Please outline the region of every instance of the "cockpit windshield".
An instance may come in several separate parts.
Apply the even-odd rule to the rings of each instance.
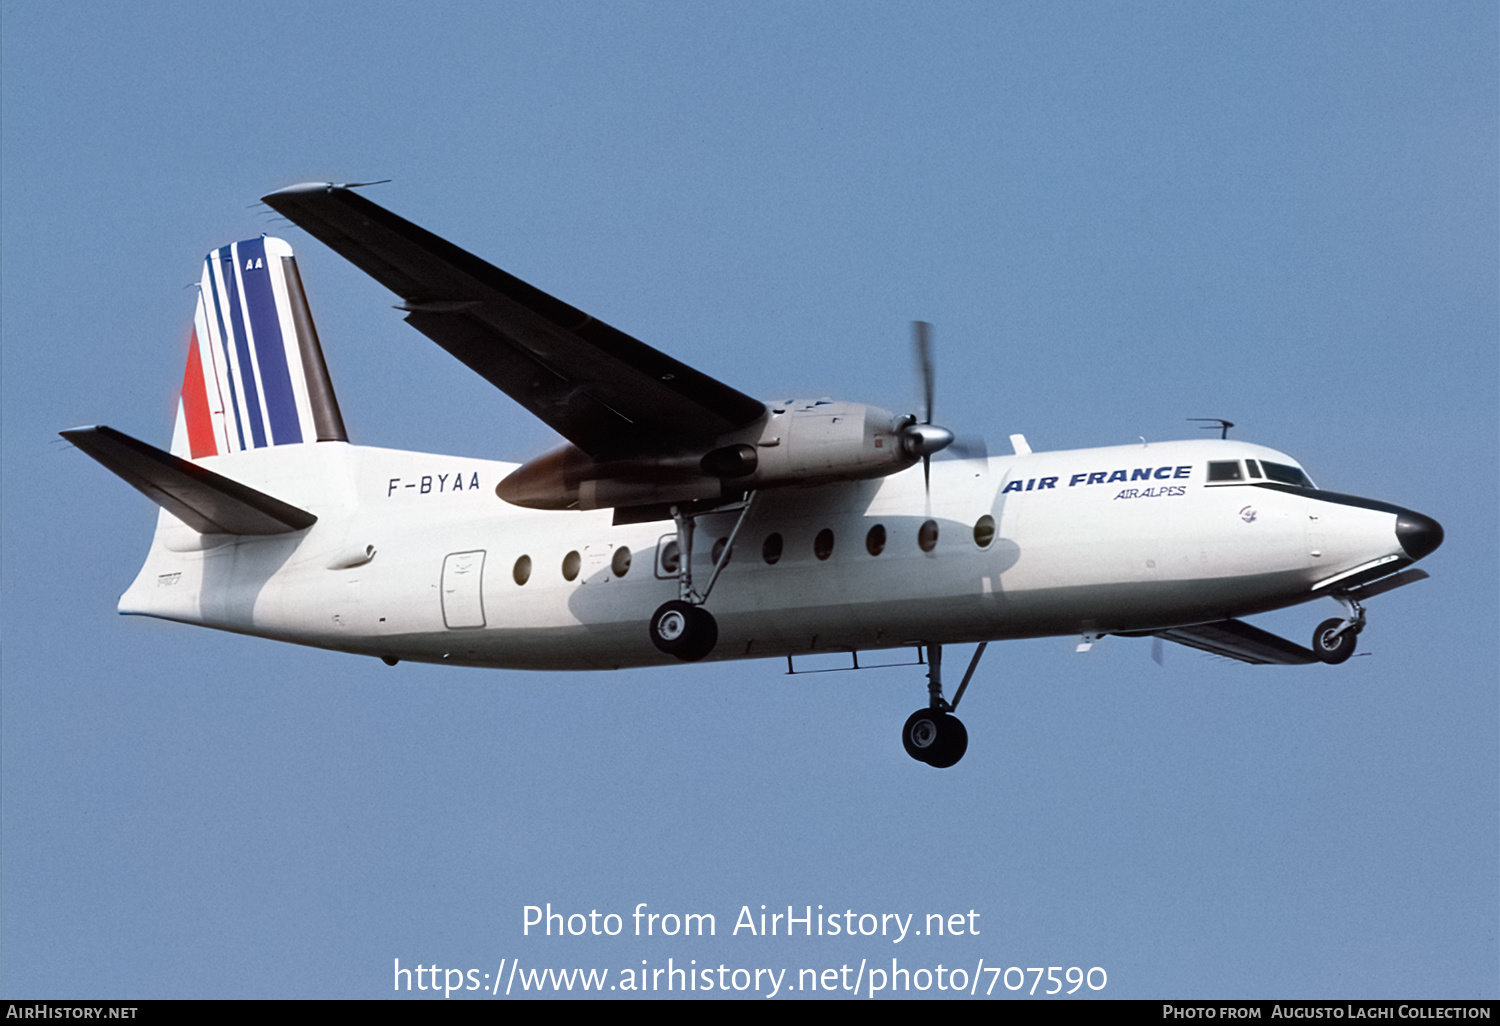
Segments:
[[[1268,479],[1277,482],[1302,487],[1311,488],[1315,487],[1305,473],[1298,467],[1261,460],[1261,464]]]
[[[1247,459],[1242,463],[1238,460],[1212,461],[1208,463],[1206,480],[1209,484],[1254,483],[1259,480],[1267,480],[1272,482],[1306,488],[1316,487],[1304,472],[1298,467],[1259,459]]]

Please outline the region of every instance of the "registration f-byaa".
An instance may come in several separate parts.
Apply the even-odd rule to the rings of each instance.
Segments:
[[[264,202],[394,292],[406,321],[557,431],[565,443],[524,463],[364,447],[349,443],[291,247],[277,238],[260,237],[216,249],[206,257],[170,452],[101,425],[61,433],[161,507],[152,547],[118,611],[380,658],[482,667],[572,670],[723,660],[842,653],[855,668],[862,652],[910,647],[926,670],[928,701],[904,723],[902,741],[911,757],[938,768],[958,762],[968,733],[953,713],[988,641],[1073,635],[1084,648],[1103,635],[1152,636],[1254,664],[1343,663],[1354,651],[1369,598],[1428,576],[1412,566],[1443,542],[1440,523],[1396,504],[1319,490],[1290,455],[1225,437],[1067,451],[1034,451],[1016,434],[1011,455],[991,456],[932,422],[932,364],[925,324],[915,331],[926,407],[904,414],[830,398],[763,402],[715,380],[389,212],[344,185],[306,184],[274,192]],[[1307,648],[1240,619],[1328,596],[1344,614],[1317,624]],[[943,694],[942,647],[979,643],[952,700]]]

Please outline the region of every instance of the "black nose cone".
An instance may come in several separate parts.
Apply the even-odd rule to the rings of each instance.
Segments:
[[[1412,511],[1404,511],[1397,516],[1396,535],[1401,546],[1413,560],[1421,559],[1439,547],[1445,538],[1442,526],[1434,519]]]

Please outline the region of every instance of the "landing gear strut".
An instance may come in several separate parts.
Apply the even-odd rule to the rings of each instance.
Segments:
[[[962,722],[953,714],[987,646],[987,642],[978,646],[952,702],[943,697],[941,680],[942,646],[935,644],[926,645],[929,665],[928,684],[929,706],[913,713],[904,724],[902,735],[903,746],[909,757],[937,768],[946,768],[955,765],[965,754],[968,743],[967,731]]]
[[[658,607],[649,621],[649,632],[652,642],[660,651],[684,661],[696,661],[708,655],[717,643],[718,634],[717,621],[703,606],[729,557],[735,539],[746,519],[754,497],[751,491],[738,506],[721,506],[696,512],[674,505],[670,510],[677,530],[679,597]],[[692,575],[693,540],[696,516],[711,513],[731,512],[738,508],[738,519],[714,565],[709,581],[701,594],[694,589]]]
[[[1348,615],[1344,618],[1331,618],[1319,624],[1314,633],[1311,647],[1319,660],[1329,664],[1338,664],[1344,662],[1354,654],[1357,636],[1364,628],[1366,619],[1363,606],[1349,594],[1335,594],[1335,598],[1345,607]]]

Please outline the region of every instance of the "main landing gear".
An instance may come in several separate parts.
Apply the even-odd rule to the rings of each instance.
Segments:
[[[748,515],[755,493],[750,491],[740,503],[697,511],[674,505],[671,510],[677,533],[679,597],[658,607],[649,621],[649,634],[654,645],[662,652],[684,661],[696,661],[708,655],[716,645],[718,632],[716,619],[703,606],[730,556],[734,541]],[[705,514],[737,511],[739,515],[715,562],[709,581],[701,594],[694,589],[692,577],[694,518]]]
[[[1348,614],[1345,618],[1331,618],[1320,623],[1314,632],[1311,648],[1320,661],[1330,664],[1343,663],[1355,653],[1357,635],[1364,629],[1366,620],[1364,609],[1356,599],[1346,594],[1332,596],[1343,604]]]
[[[912,713],[903,727],[902,740],[905,750],[912,758],[937,768],[946,768],[955,765],[965,754],[968,743],[967,731],[962,722],[953,714],[987,646],[987,641],[978,646],[951,704],[943,697],[941,680],[942,646],[937,644],[926,645],[929,667],[928,681],[929,706]]]
[[[684,661],[695,661],[707,655],[716,644],[718,633],[716,619],[704,607],[679,600],[672,600],[660,606],[653,615],[649,627],[651,639],[659,650]]]

